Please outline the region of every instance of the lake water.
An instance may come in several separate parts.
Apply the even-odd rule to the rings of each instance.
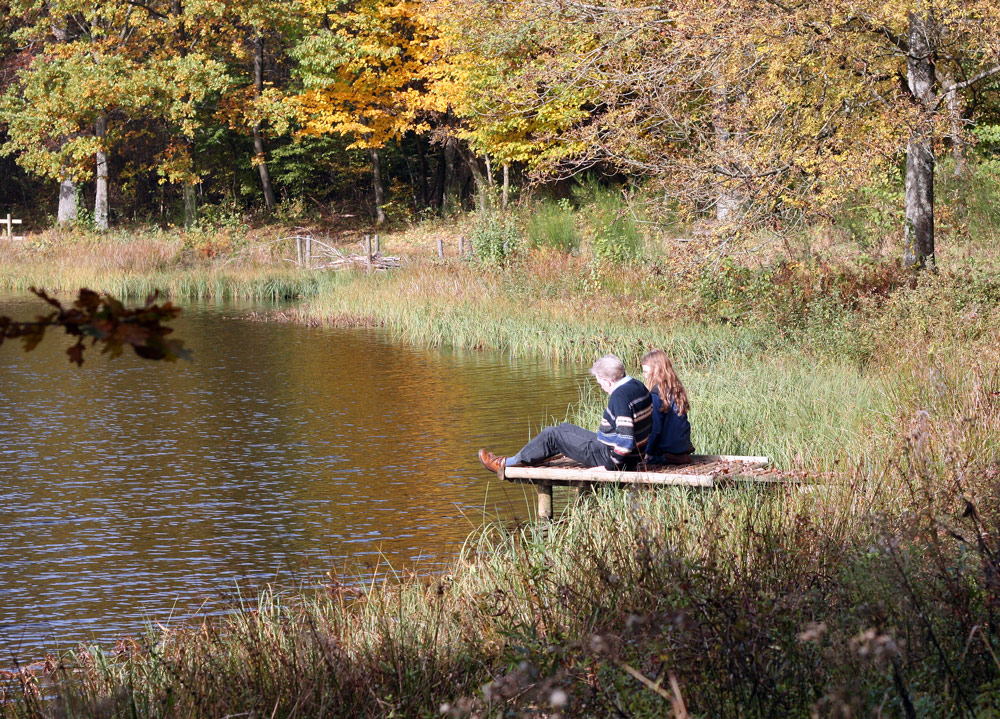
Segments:
[[[142,361],[129,352],[113,361],[88,349],[82,369],[69,364],[64,353],[69,338],[53,333],[31,354],[12,342],[0,347],[0,667],[88,642],[109,643],[152,622],[179,622],[194,615],[227,610],[227,597],[270,583],[283,587],[319,584],[330,571],[353,581],[405,567],[430,574],[451,562],[468,533],[486,518],[514,521],[531,516],[534,492],[491,479],[475,458],[479,446],[511,453],[553,417],[561,420],[587,378],[586,368],[510,360],[495,354],[423,349],[395,344],[377,332],[325,329],[251,321],[247,309],[224,304],[189,306],[172,326],[193,352],[193,361],[173,364]],[[27,320],[43,307],[33,298],[2,297],[0,313]]]

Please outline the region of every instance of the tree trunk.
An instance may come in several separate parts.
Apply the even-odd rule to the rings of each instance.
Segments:
[[[275,204],[275,199],[266,161],[265,148],[261,131],[262,122],[257,121],[253,127],[253,141],[255,153],[254,161],[258,169],[267,209],[271,210]],[[254,79],[256,95],[259,99],[263,91],[264,44],[262,37],[258,35],[254,42],[255,49],[254,60]]]
[[[487,179],[479,165],[479,161],[471,147],[464,146],[456,142],[456,145],[471,173],[474,183],[477,210],[481,213],[485,213],[488,205],[488,190]]]
[[[97,119],[95,125],[95,134],[99,141],[99,148],[96,153],[96,176],[94,218],[94,223],[96,231],[105,231],[109,229],[108,176],[108,160],[105,145],[107,130],[107,119],[105,115],[100,115]]]
[[[455,158],[457,151],[457,140],[453,137],[448,137],[445,142],[444,149],[444,182],[442,210],[447,214],[455,210],[461,205],[461,197],[456,198],[456,189],[460,196],[461,188],[456,188],[457,173]]]
[[[413,159],[407,152],[401,140],[397,139],[396,144],[400,154],[405,161],[407,172],[409,179],[409,185],[412,203],[411,205],[415,213],[419,211],[418,188],[417,177],[415,173]]]
[[[73,222],[77,219],[78,214],[77,195],[77,189],[75,184],[69,179],[64,179],[60,182],[58,210],[57,219],[58,225],[63,226]]]
[[[419,135],[417,135],[416,140],[418,152],[419,168],[420,175],[419,180],[420,196],[423,207],[428,207],[433,205],[433,201],[428,183],[428,178],[429,170],[425,151]]]
[[[713,103],[712,121],[715,149],[720,167],[732,166],[733,139],[728,124],[728,120],[726,111],[728,102],[726,88],[716,72],[715,76],[717,81],[711,91]],[[723,177],[716,183],[717,191],[715,199],[715,212],[717,221],[722,222],[734,220],[741,204],[739,196],[732,186],[734,179]]]
[[[432,197],[432,206],[439,212],[443,212],[444,208],[444,200],[446,193],[447,168],[446,143],[443,143],[438,154],[438,161]]]
[[[506,209],[508,205],[509,199],[510,181],[509,164],[504,162],[503,169],[502,205],[502,209]]]
[[[933,117],[935,71],[930,40],[931,18],[912,12],[909,17],[909,49],[907,67],[908,89],[924,111],[923,121],[912,130],[907,147],[905,193],[906,216],[904,250],[904,266],[913,269],[934,268],[934,182]]]
[[[185,229],[189,229],[193,227],[197,221],[197,207],[196,188],[194,183],[186,181],[183,185],[184,225]]]
[[[380,156],[377,148],[369,148],[370,156],[372,164],[373,182],[373,187],[375,200],[376,222],[376,226],[382,225],[386,219],[384,212],[384,190],[382,178]]]

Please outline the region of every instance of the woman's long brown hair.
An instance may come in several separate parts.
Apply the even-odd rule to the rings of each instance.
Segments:
[[[676,406],[678,415],[685,415],[690,407],[690,405],[686,392],[670,360],[662,350],[654,349],[644,355],[640,364],[649,366],[650,370],[648,379],[650,383],[650,389],[656,389],[661,398],[662,402],[660,411],[667,412],[672,402]]]

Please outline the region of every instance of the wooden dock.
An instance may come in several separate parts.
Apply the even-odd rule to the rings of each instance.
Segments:
[[[497,474],[499,479],[512,482],[533,484],[538,491],[538,518],[552,519],[552,492],[554,486],[576,487],[580,495],[592,491],[595,486],[683,486],[707,488],[740,481],[760,483],[796,482],[788,473],[768,471],[767,466],[769,461],[768,457],[723,455],[692,455],[691,463],[683,465],[646,466],[639,471],[619,472],[584,466],[560,455],[540,465],[501,467]]]

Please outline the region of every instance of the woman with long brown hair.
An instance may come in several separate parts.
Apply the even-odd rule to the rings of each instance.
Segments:
[[[691,462],[690,457],[694,450],[690,435],[690,425],[687,415],[690,405],[686,392],[670,360],[662,350],[654,349],[644,355],[641,362],[645,382],[651,394],[653,405],[653,427],[645,450],[647,464],[685,464]]]

